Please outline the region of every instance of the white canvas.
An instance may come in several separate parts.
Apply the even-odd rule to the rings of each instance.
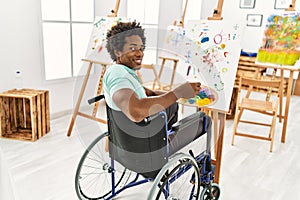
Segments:
[[[241,48],[241,43],[243,27],[238,23],[229,21],[203,20],[199,21],[189,21],[183,29],[183,27],[169,26],[162,49],[162,51],[165,55],[175,57],[184,61],[186,69],[185,78],[190,81],[199,81],[215,91],[218,97],[217,102],[211,105],[212,108],[226,112],[229,110],[230,102],[238,64]]]
[[[111,59],[105,47],[106,41],[106,35],[108,30],[118,22],[127,22],[130,20],[124,17],[96,17],[91,35],[86,53],[86,59],[103,62],[111,62]]]

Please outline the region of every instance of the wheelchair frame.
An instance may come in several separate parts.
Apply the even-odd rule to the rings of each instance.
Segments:
[[[158,200],[162,198],[165,199],[178,199],[174,197],[171,197],[170,192],[172,184],[175,184],[177,180],[188,172],[188,178],[192,188],[189,193],[189,197],[185,197],[183,199],[218,200],[220,196],[220,189],[218,185],[212,182],[214,178],[213,173],[214,170],[211,164],[210,149],[210,145],[207,145],[206,151],[203,152],[196,156],[195,157],[190,149],[189,154],[181,153],[176,153],[170,156],[169,155],[169,143],[166,139],[167,150],[166,155],[169,160],[161,169],[155,178],[146,178],[140,179],[141,174],[137,173],[133,179],[129,182],[132,171],[128,173],[126,167],[122,166],[111,157],[108,158],[106,162],[100,164],[100,168],[103,172],[110,174],[110,186],[107,187],[109,191],[99,196],[87,196],[83,190],[81,182],[84,178],[84,171],[82,174],[82,168],[85,167],[85,163],[89,161],[90,154],[96,154],[94,149],[96,145],[102,146],[104,149],[104,140],[109,136],[109,132],[105,132],[94,140],[88,147],[81,158],[76,172],[75,183],[75,187],[78,198],[82,200],[87,199],[104,199],[108,200],[113,198],[126,189],[149,182],[153,182],[153,183],[147,198],[149,200],[155,199]],[[170,130],[167,130],[167,119],[165,116],[166,137],[174,133]],[[88,102],[92,103],[103,98],[104,97],[96,97]],[[118,170],[116,165],[120,165],[120,167],[124,167],[124,169],[120,171]],[[163,111],[159,114],[167,116]],[[206,121],[204,118],[203,122],[205,126]],[[99,157],[104,157],[104,155],[100,155]],[[102,184],[99,189],[102,187],[105,188]],[[93,177],[94,170],[91,174]],[[151,121],[151,118],[146,119]],[[173,164],[176,166],[172,168]]]

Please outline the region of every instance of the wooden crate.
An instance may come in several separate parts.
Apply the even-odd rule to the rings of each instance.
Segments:
[[[17,90],[15,89],[0,93],[0,137],[7,138],[30,141],[35,141],[40,138],[46,134],[50,131],[50,123],[49,100],[49,91],[45,90],[39,90],[27,89]]]
[[[237,73],[236,76],[235,82],[235,86],[239,85],[238,84],[239,78],[241,76],[246,76],[261,79],[267,79],[265,80],[271,79],[269,80],[274,79],[278,80],[281,78],[279,77],[273,76],[271,75],[263,76],[263,73],[267,67],[266,65],[266,68],[257,67],[257,66],[255,63],[256,57],[252,57],[240,56]],[[288,78],[284,78],[283,87],[283,94],[286,95],[287,90]],[[267,92],[270,89],[266,88],[256,88],[261,91],[263,90]],[[274,90],[274,92],[278,92],[276,91]],[[247,88],[246,85],[245,88]]]
[[[256,57],[254,57],[240,56],[236,76],[235,82],[234,86],[230,105],[229,112],[226,116],[227,119],[234,119],[236,103],[237,93],[237,89],[239,81],[240,76],[246,76],[261,79],[271,80],[272,79],[281,79],[278,77],[268,75],[266,76],[263,75],[267,66],[266,67],[266,68],[257,67],[257,64],[255,63],[256,59]],[[270,89],[261,87],[257,89],[256,87],[257,91],[263,92],[278,92],[274,88],[270,91]],[[289,79],[285,78],[283,84],[283,95],[286,95],[288,80]],[[247,89],[247,86],[243,86],[244,89]]]

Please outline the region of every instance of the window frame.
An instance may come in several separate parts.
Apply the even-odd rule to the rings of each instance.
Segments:
[[[69,79],[71,80],[77,77],[84,76],[84,74],[80,74],[76,75],[74,73],[74,69],[76,68],[74,65],[74,52],[75,52],[74,48],[73,27],[74,24],[90,24],[92,29],[95,17],[95,1],[92,2],[92,17],[91,21],[85,20],[87,21],[84,21],[72,20],[72,0],[68,0],[69,2],[69,20],[50,20],[48,19],[44,20],[43,17],[43,12],[42,3],[40,0],[41,18],[41,55],[42,59],[41,60],[43,68],[42,72],[43,74],[43,80],[47,82],[50,81],[56,81]],[[70,76],[67,76],[55,78],[47,78],[46,69],[45,44],[44,46],[45,41],[44,34],[44,29],[43,27],[45,23],[51,23],[56,24],[60,23],[69,25],[69,29],[70,49],[70,61],[71,72]],[[88,41],[89,37],[86,42],[88,46],[89,39]]]

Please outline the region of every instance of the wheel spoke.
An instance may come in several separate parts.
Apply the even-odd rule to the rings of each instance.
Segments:
[[[122,179],[127,182],[131,173],[126,173],[126,169],[121,165],[115,161],[114,167],[116,168],[111,169],[109,153],[104,151],[105,145],[106,135],[103,134],[94,140],[84,153],[79,163],[76,174],[75,181],[76,191],[78,198],[82,200],[87,199],[102,199],[106,197],[111,194],[112,188],[112,182],[111,178],[112,174],[112,170],[114,170],[115,180],[115,188],[121,183]]]

